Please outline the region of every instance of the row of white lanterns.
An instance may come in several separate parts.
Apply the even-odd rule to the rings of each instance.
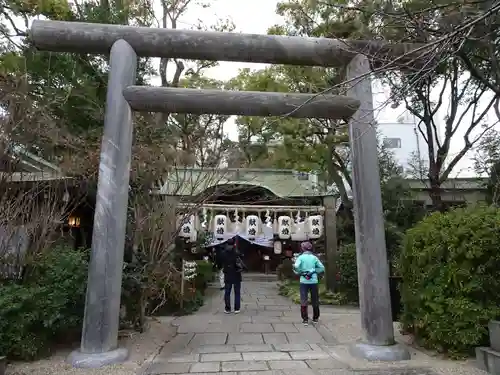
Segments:
[[[321,237],[323,233],[323,218],[320,214],[307,217],[304,222],[296,222],[289,216],[279,216],[277,219],[277,233],[279,238],[283,240],[289,239],[296,240],[316,239]],[[246,223],[245,230],[245,234],[248,239],[253,240],[261,230],[260,225],[262,225],[261,219],[256,215],[248,215],[245,219]],[[228,224],[229,218],[225,215],[220,214],[215,216],[212,222],[214,235],[218,239],[223,239],[228,231]],[[181,237],[188,238],[195,243],[197,236],[196,234],[195,223],[196,218],[194,214],[189,217],[184,219],[179,234]],[[272,225],[269,220],[267,225]]]

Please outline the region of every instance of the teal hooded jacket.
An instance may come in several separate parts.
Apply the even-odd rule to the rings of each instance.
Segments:
[[[321,261],[315,255],[310,252],[303,252],[296,260],[294,266],[294,272],[300,276],[300,283],[307,284],[318,284],[318,274],[325,272],[325,268]],[[303,275],[308,273],[312,276],[309,280]]]

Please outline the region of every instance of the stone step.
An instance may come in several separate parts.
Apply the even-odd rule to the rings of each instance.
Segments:
[[[500,353],[488,347],[476,347],[476,359],[478,367],[483,370],[493,375],[500,375]]]
[[[277,275],[273,273],[269,274],[259,273],[244,273],[243,276],[243,281],[268,282],[277,282]]]
[[[500,321],[490,321],[488,325],[489,330],[490,346],[494,351],[500,352]]]

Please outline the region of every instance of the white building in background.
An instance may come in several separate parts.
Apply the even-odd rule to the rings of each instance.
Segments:
[[[419,160],[423,160],[423,167],[425,167],[427,156],[427,145],[422,135],[418,129],[416,118],[406,110],[403,114],[396,118],[394,122],[388,122],[386,121],[377,123],[377,129],[384,145],[392,151],[399,165],[401,165],[405,171],[412,169],[409,162]]]

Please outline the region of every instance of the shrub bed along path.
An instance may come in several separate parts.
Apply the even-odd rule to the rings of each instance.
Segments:
[[[244,282],[242,286],[242,309],[240,314],[224,314],[222,292],[215,292],[195,315],[174,318],[170,323],[176,330],[176,336],[166,343],[155,357],[143,365],[139,373],[143,375],[175,374],[250,375],[419,375],[486,375],[484,371],[474,368],[472,362],[447,360],[421,352],[411,347],[412,359],[408,361],[376,363],[354,358],[349,355],[349,346],[361,339],[360,317],[357,308],[345,307],[322,306],[320,322],[317,326],[304,327],[300,322],[299,307],[288,299],[279,295],[276,282]],[[397,335],[396,340],[407,344],[405,336]]]

